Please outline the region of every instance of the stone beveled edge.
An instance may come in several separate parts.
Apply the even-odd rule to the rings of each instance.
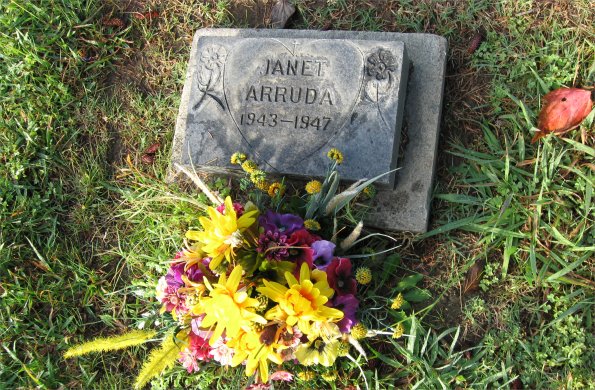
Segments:
[[[380,190],[367,221],[367,225],[388,230],[421,233],[427,232],[438,145],[448,44],[445,38],[433,34],[384,32],[348,31],[289,30],[208,28],[198,30],[194,36],[172,144],[172,154],[168,180],[173,180],[176,176],[173,164],[180,163],[182,159],[191,83],[197,60],[196,52],[198,38],[202,36],[284,38],[307,38],[376,40],[380,41],[404,41],[412,69],[406,92],[404,119],[407,125],[409,142],[405,150],[403,167],[398,173],[398,182],[394,190]],[[226,172],[233,175],[236,171]],[[419,106],[422,102],[427,106]]]

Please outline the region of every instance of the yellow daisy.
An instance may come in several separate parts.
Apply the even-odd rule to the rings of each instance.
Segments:
[[[185,234],[188,239],[196,241],[200,243],[200,249],[212,258],[209,267],[213,270],[217,268],[225,258],[229,263],[235,254],[234,249],[243,245],[246,241],[243,236],[243,232],[254,224],[257,218],[258,210],[248,211],[238,218],[230,197],[225,198],[225,213],[220,213],[214,208],[210,207],[207,211],[209,218],[201,217],[199,220],[203,228],[203,231],[189,231]]]
[[[285,322],[289,329],[296,324],[302,333],[307,334],[311,333],[311,321],[337,321],[343,318],[343,312],[325,305],[332,296],[334,292],[328,284],[327,279],[318,273],[312,276],[308,265],[305,263],[301,265],[299,282],[289,271],[284,274],[289,288],[281,284],[263,279],[264,287],[260,287],[257,291],[279,304],[265,314],[266,319]],[[315,283],[310,279],[315,279]]]
[[[209,342],[211,346],[219,339],[224,331],[226,332],[226,337],[231,338],[237,337],[242,329],[250,329],[253,322],[264,324],[267,322],[264,318],[254,312],[260,304],[257,299],[250,298],[244,289],[238,290],[243,270],[241,266],[236,266],[227,279],[225,274],[221,275],[218,283],[211,285],[205,278],[205,284],[209,292],[209,296],[201,299],[200,305],[195,306],[194,314],[205,314],[201,324],[203,328],[214,328],[212,336]]]

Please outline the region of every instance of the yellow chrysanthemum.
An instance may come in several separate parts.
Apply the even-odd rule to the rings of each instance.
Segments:
[[[259,304],[258,300],[249,297],[247,293],[242,290],[238,291],[239,284],[241,279],[243,270],[241,266],[236,266],[227,278],[225,274],[220,275],[219,282],[211,286],[205,278],[205,285],[209,291],[209,295],[201,300],[200,305],[193,308],[194,315],[205,314],[201,324],[202,328],[210,328],[214,327],[212,336],[209,342],[211,346],[219,339],[224,331],[226,332],[226,337],[231,338],[237,337],[242,329],[246,329],[250,330],[253,322],[266,324],[267,320],[255,313],[255,309]]]
[[[300,270],[300,278],[299,282],[289,271],[284,274],[289,288],[281,284],[263,279],[264,287],[260,287],[257,291],[279,304],[265,314],[265,318],[285,322],[289,329],[297,324],[301,332],[305,334],[311,333],[311,321],[337,321],[343,318],[343,312],[325,305],[332,296],[334,292],[330,287],[325,277],[317,273],[312,276],[307,264],[303,263]],[[310,279],[315,279],[315,283]]]
[[[334,148],[331,148],[327,154],[328,158],[337,162],[337,164],[341,164],[343,161],[343,155],[338,149]]]
[[[316,180],[312,180],[306,184],[305,189],[308,194],[316,194],[320,192],[321,190],[322,184],[320,181]]]
[[[250,179],[253,183],[257,183],[255,182],[266,180],[266,174],[264,171],[257,169],[250,172]]]
[[[230,160],[232,164],[242,164],[247,158],[247,157],[244,153],[236,152],[237,153],[233,153]]]
[[[367,335],[368,330],[364,324],[360,322],[361,323],[359,323],[352,327],[350,332],[352,337],[356,340],[364,339]]]
[[[394,299],[391,305],[391,309],[397,310],[401,308],[401,307],[405,301],[403,296],[400,292]]]
[[[365,285],[369,284],[372,280],[372,274],[370,268],[366,267],[360,267],[356,270],[355,277],[357,282],[363,285]]]
[[[336,370],[331,370],[321,375],[322,379],[330,383],[332,383],[337,379],[338,373]]]
[[[332,366],[339,355],[339,349],[340,341],[336,339],[326,341],[322,337],[318,337],[312,341],[305,344],[300,344],[295,351],[295,355],[300,363],[306,366],[320,364],[327,367]]]
[[[246,172],[250,174],[251,174],[258,169],[258,166],[254,161],[250,160],[245,160],[241,165],[242,169]]]
[[[273,182],[268,188],[268,195],[271,197],[277,196],[275,195],[283,196],[285,192],[285,185],[279,182]]]
[[[392,338],[397,339],[398,339],[403,336],[405,330],[403,325],[404,324],[400,323],[396,325],[393,333]]]
[[[209,267],[213,270],[217,268],[224,258],[229,262],[234,255],[234,249],[241,246],[246,242],[242,233],[251,226],[256,220],[258,210],[246,212],[238,219],[230,197],[225,198],[225,212],[221,213],[211,207],[206,210],[209,218],[203,217],[199,219],[204,231],[189,231],[185,234],[188,239],[196,241],[200,243],[200,249],[212,258]]]
[[[274,350],[280,346],[274,343],[266,344],[260,340],[261,333],[253,332],[242,332],[237,338],[230,340],[227,344],[229,347],[234,349],[234,354],[231,365],[235,367],[245,361],[246,363],[246,375],[251,377],[258,368],[261,381],[265,384],[268,380],[268,359],[277,364],[282,364],[283,360],[279,354]]]
[[[315,379],[316,374],[312,371],[302,371],[297,374],[298,379],[299,379],[302,381],[310,381]]]
[[[268,192],[269,184],[266,180],[259,180],[254,182],[255,187],[264,192]]]
[[[311,219],[308,219],[304,221],[304,225],[307,230],[313,231],[317,231],[321,229],[321,227],[320,223],[315,220]]]

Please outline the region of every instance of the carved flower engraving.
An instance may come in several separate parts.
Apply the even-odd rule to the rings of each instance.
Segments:
[[[367,72],[369,76],[374,77],[378,80],[383,80],[390,76],[390,72],[395,71],[397,67],[395,57],[390,51],[382,49],[378,49],[378,51],[370,55],[367,59]]]
[[[220,91],[218,91],[219,81],[222,74],[223,65],[227,56],[227,52],[224,47],[217,45],[209,45],[200,54],[198,67],[196,75],[198,90],[203,93],[199,95],[197,100],[193,107],[196,111],[205,102],[205,98],[209,97],[219,105],[222,109],[226,109],[220,96]]]
[[[201,54],[200,60],[206,69],[211,70],[218,68],[222,65],[227,53],[225,49],[222,46],[215,45],[207,47]]]

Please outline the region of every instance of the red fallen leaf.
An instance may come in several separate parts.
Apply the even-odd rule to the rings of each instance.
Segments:
[[[550,133],[561,134],[574,128],[580,124],[590,112],[592,107],[594,96],[594,92],[588,90],[576,88],[560,88],[548,93],[544,97],[544,103],[538,119],[538,127],[541,131],[535,134],[531,142],[534,143],[543,137]]]
[[[151,12],[139,13],[134,13],[133,16],[137,19],[142,20],[147,19],[151,19],[158,18],[159,16],[159,12],[155,11],[149,11]]]
[[[160,147],[160,142],[159,144],[158,142],[151,145],[146,149],[145,148],[144,154],[155,154],[158,150]]]
[[[519,390],[523,389],[523,385],[521,379],[519,378],[517,378],[511,383],[510,388],[513,390]]]
[[[483,41],[484,37],[481,31],[477,31],[474,35],[468,47],[467,52],[469,54],[473,54],[479,47]]]
[[[148,165],[150,165],[154,163],[155,159],[155,155],[153,154],[143,154],[141,158],[142,163]]]

